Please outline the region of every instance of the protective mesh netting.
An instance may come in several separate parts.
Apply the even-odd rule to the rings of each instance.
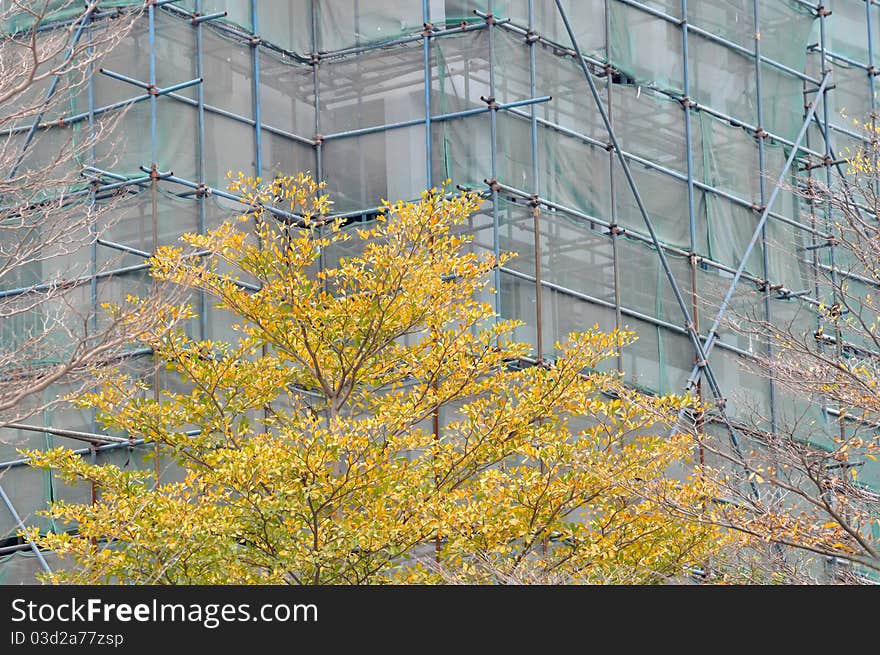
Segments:
[[[326,182],[337,212],[367,219],[381,199],[414,199],[423,188],[443,182],[483,189],[491,177],[509,189],[470,222],[478,247],[492,249],[496,224],[501,248],[521,253],[504,271],[497,301],[501,313],[525,321],[518,336],[535,343],[537,319],[542,321],[545,353],[568,331],[592,325],[615,327],[615,304],[641,339],[624,353],[622,367],[631,382],[656,392],[681,391],[695,359],[670,287],[595,108],[555,3],[548,0],[302,0],[254,4],[249,0],[181,0],[154,12],[155,46],[151,50],[149,17],[144,15],[126,41],[102,62],[102,67],[146,82],[153,57],[159,89],[202,76],[201,96],[195,86],[129,106],[116,141],[100,145],[95,156],[119,176],[135,176],[152,163],[189,181],[223,189],[229,169],[264,176],[308,169]],[[759,0],[757,25],[752,0],[688,0],[688,57],[684,58],[681,0],[583,0],[564,3],[580,46],[596,74],[616,132],[683,293],[696,296],[703,322],[712,319],[758,221],[760,209],[781,170],[804,120],[806,98],[819,81],[821,45],[828,53],[835,86],[827,95],[833,153],[859,141],[849,118],[874,111],[872,66],[880,63],[874,41],[879,8],[860,0],[833,0],[823,44],[815,7],[801,0]],[[811,288],[816,277],[803,253],[813,237],[798,198],[786,188],[775,201],[764,238],[753,251],[734,303],[741,307],[759,306],[755,281],[765,279],[794,291]],[[180,185],[162,183],[157,215],[139,186],[105,239],[146,253],[153,249],[153,221],[161,244],[172,243],[183,233],[218,224],[234,204],[215,195],[200,199]],[[715,374],[730,393],[731,412],[768,408],[767,385],[735,364],[759,346],[723,327]],[[16,466],[1,479],[21,515],[31,523],[47,498],[84,497],[90,490],[66,488],[48,475]],[[536,317],[533,222],[527,199],[532,193],[547,201],[540,218],[544,316]],[[137,88],[98,74],[90,83],[96,109],[136,96]],[[3,430],[1,459],[15,460],[17,448],[69,443],[62,438]],[[72,263],[69,259],[39,263],[15,280],[0,279],[5,289],[50,279]],[[146,284],[143,271],[100,281],[99,302]],[[41,419],[72,429],[94,429],[89,413],[57,410]],[[99,265],[106,268],[142,263],[138,255],[97,247]],[[232,338],[231,326],[208,306],[205,337]],[[823,131],[812,127],[803,143],[804,155],[824,155]],[[88,93],[76,93],[67,103],[70,117],[88,111]],[[24,159],[34,163],[53,144],[49,134]],[[0,537],[17,531],[7,512],[0,507]],[[228,15],[193,27],[191,14],[220,12]],[[802,399],[784,399],[778,401],[827,419]],[[110,450],[97,457],[140,463],[126,451]],[[81,121],[51,130],[81,136],[88,123]],[[23,15],[1,26],[8,34],[29,26]],[[880,468],[867,462],[863,478],[880,484]],[[485,97],[503,105],[495,114],[495,141]],[[615,260],[609,223],[622,227]],[[794,186],[804,174],[796,164],[783,181]],[[794,313],[791,302],[777,301],[773,310],[784,316]],[[21,329],[3,324],[1,338],[10,339]],[[507,108],[503,106],[544,96],[553,99]],[[688,251],[705,260],[692,271]],[[756,43],[761,49],[761,67],[755,67]],[[759,141],[763,143],[764,169],[759,166]],[[116,0],[105,7],[141,4]],[[84,289],[82,305],[94,302]]]

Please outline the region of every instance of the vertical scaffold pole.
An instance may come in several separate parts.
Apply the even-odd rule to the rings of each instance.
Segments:
[[[314,124],[315,134],[314,139],[315,161],[315,182],[324,182],[323,163],[323,138],[321,134],[321,115],[319,68],[320,57],[318,53],[319,43],[319,23],[318,8],[316,0],[311,0],[309,4],[310,8],[311,36],[311,48],[312,52],[311,59],[314,95]],[[321,247],[318,258],[318,265],[320,270],[324,270],[326,266],[325,249]],[[328,284],[325,278],[324,285]]]
[[[90,316],[89,327],[93,333],[97,333],[98,292],[97,281],[97,248],[98,231],[96,223],[96,195],[97,183],[92,183],[89,192],[89,244],[90,266],[89,273],[91,277],[90,286]],[[94,74],[94,64],[92,60],[94,49],[92,43],[93,33],[91,13],[88,19],[86,56],[88,61],[87,70],[87,81],[89,150],[88,159],[91,166],[96,166],[95,121]],[[93,407],[90,411],[90,428],[92,432],[97,432],[97,410]],[[91,503],[95,504],[97,497],[97,486],[93,479],[90,483],[90,495]],[[91,460],[93,464],[97,463],[96,449],[92,448],[91,453]]]
[[[493,237],[493,253],[496,258],[500,257],[500,221],[498,204],[499,196],[496,184],[498,172],[497,167],[497,111],[492,110],[488,111],[490,123],[490,164],[492,184],[491,189]],[[489,80],[489,98],[486,99],[491,110],[496,101],[496,53],[495,46],[496,34],[495,29],[494,0],[489,0],[488,7],[488,18]],[[502,312],[501,283],[501,271],[499,265],[494,270],[494,308],[496,319],[500,317]]]
[[[431,88],[432,80],[430,60],[430,56],[432,25],[428,0],[422,0],[422,12],[424,28],[423,37],[424,94],[425,126],[426,178],[426,187],[430,189],[433,185],[432,173],[431,100]]]
[[[367,172],[368,168],[366,160],[365,147],[361,146],[356,146],[358,161],[359,196],[360,204],[358,208],[361,209],[368,207],[367,194]],[[358,49],[362,46],[361,37],[362,32],[360,18],[360,4],[359,0],[354,0],[353,12],[354,45]],[[364,104],[363,93],[358,93],[356,96],[357,125],[363,117],[363,108]],[[355,57],[360,57],[363,53],[359,50]],[[361,214],[361,220],[366,220],[366,214]]]
[[[262,130],[260,84],[259,42],[257,0],[250,0],[250,10],[252,33],[252,37],[250,41],[252,56],[252,76],[254,124],[255,150],[254,149],[255,163],[254,169],[256,177],[262,177]]]
[[[150,4],[148,8],[148,34],[149,56],[150,112],[150,133],[151,155],[151,163],[158,167],[157,156],[157,105],[158,97],[154,91],[157,89],[156,80],[155,25],[155,13],[156,9],[154,5]]]
[[[691,308],[694,328],[698,335],[700,330],[697,269],[698,263],[697,220],[695,202],[693,147],[692,102],[690,96],[689,30],[687,0],[681,0],[680,9],[681,13],[683,89],[683,97],[681,103],[684,117],[687,185],[688,219],[689,223],[689,265],[691,281]],[[701,380],[697,380],[694,390],[695,398],[702,404],[703,394]],[[698,434],[704,430],[704,419],[702,409],[697,416],[696,427]],[[702,466],[705,462],[705,450],[701,440],[697,451],[699,462]],[[698,362],[699,354],[695,353],[695,366]]]
[[[322,155],[321,118],[319,71],[318,37],[319,25],[318,9],[316,0],[310,0],[311,39],[314,97],[315,157],[315,179],[319,182],[324,181]]]
[[[206,185],[205,132],[204,84],[198,84],[196,88],[197,94],[197,150],[198,182],[202,185]],[[195,26],[196,32],[196,76],[199,80],[204,78],[203,59],[203,29],[202,22],[197,22]],[[208,298],[204,289],[199,290],[199,326],[201,339],[208,339],[207,315],[208,307]],[[198,209],[198,234],[206,234],[206,204],[207,200],[204,194],[197,195]],[[196,12],[201,14],[202,8],[202,0],[196,0]]]
[[[764,122],[762,84],[761,41],[759,0],[753,0],[755,67],[757,122],[758,131],[755,136],[758,148],[758,174],[760,206],[764,207],[766,200],[766,187],[765,176],[766,164],[765,141],[767,132],[764,128]],[[762,268],[764,281],[763,299],[764,307],[764,317],[767,324],[772,326],[769,247],[767,239],[767,223],[761,229]],[[768,336],[765,347],[769,368],[770,433],[777,434],[776,384],[773,366],[773,345]]]
[[[619,237],[621,232],[618,226],[615,162],[615,153],[609,150],[608,155],[609,185],[608,196],[611,220],[609,230],[612,254],[613,288],[614,300],[615,328],[619,330],[624,327],[621,305],[621,288],[619,258]],[[613,0],[604,0],[604,35],[606,67],[606,90],[609,108],[608,116],[610,126],[614,127],[613,96],[613,69],[611,65],[610,45],[611,39],[611,11],[609,5]],[[617,373],[624,373],[622,348],[617,348],[616,359]]]
[[[530,108],[531,165],[533,196],[531,203],[531,211],[534,237],[533,241],[535,262],[534,269],[535,280],[536,346],[536,359],[539,365],[543,363],[544,355],[543,306],[542,275],[542,256],[540,210],[537,199],[540,195],[538,160],[538,141],[537,108],[533,103]],[[533,38],[535,25],[534,0],[529,0],[528,7],[528,36],[530,97],[534,98],[537,94],[536,57],[535,49],[537,40]]]
[[[825,185],[830,192],[832,185],[832,175],[830,163],[834,158],[830,137],[830,119],[828,89],[824,88],[821,93],[823,114],[823,119],[821,127],[825,146],[824,155]],[[832,13],[820,2],[817,9],[820,21],[820,67],[823,75],[828,76],[832,74],[827,55],[828,28],[826,18]],[[838,290],[838,281],[834,240],[828,242],[829,273],[831,285],[830,292],[832,309],[839,307]],[[839,362],[842,354],[842,333],[839,319],[835,316],[833,320],[835,339],[835,353]],[[829,203],[823,203],[824,227],[827,234],[833,234],[834,221]],[[837,413],[838,434],[840,439],[844,440],[846,436],[844,413],[841,406],[838,402]],[[837,575],[835,558],[827,558],[827,562],[830,568],[830,574],[833,580]],[[870,0],[866,0],[866,4],[870,5]]]
[[[868,64],[867,72],[870,96],[871,154],[872,169],[874,176],[873,183],[874,193],[880,196],[880,179],[878,179],[878,164],[877,151],[878,147],[877,124],[876,76],[880,71],[875,65],[874,56],[872,9],[873,2],[865,1],[866,17]]]
[[[832,189],[833,178],[830,164],[834,159],[834,153],[831,146],[830,133],[830,115],[827,85],[821,92],[823,120],[822,128],[825,148],[824,157],[825,184],[827,189]],[[817,8],[820,21],[820,65],[823,75],[830,76],[832,72],[827,55],[828,28],[826,18],[832,13],[820,3]],[[831,286],[830,292],[832,309],[840,306],[838,295],[839,281],[837,274],[835,246],[833,241],[828,243],[829,271]],[[824,203],[824,228],[827,234],[833,234],[834,223],[829,203]],[[842,333],[839,320],[835,319],[834,326],[836,355],[840,359],[842,352]],[[843,413],[838,410],[838,428],[840,439],[845,438],[845,421]]]
[[[150,94],[150,131],[151,153],[151,189],[152,211],[152,252],[155,253],[159,244],[158,210],[158,185],[159,177],[157,133],[157,106],[158,98],[156,94],[156,58],[155,5],[151,4],[148,9],[149,74]],[[155,484],[157,488],[160,483],[161,469],[159,441],[154,441],[154,466]],[[153,387],[153,399],[158,402],[160,395],[160,370],[158,365],[154,360]]]

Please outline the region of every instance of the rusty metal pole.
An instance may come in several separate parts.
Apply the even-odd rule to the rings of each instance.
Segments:
[[[152,222],[153,253],[155,253],[158,247],[158,171],[156,163],[153,163],[151,168]],[[154,441],[154,463],[155,485],[159,486],[161,471],[160,454],[159,441]],[[160,384],[160,376],[158,364],[154,360],[153,385],[153,398],[158,404],[160,396],[159,390]]]

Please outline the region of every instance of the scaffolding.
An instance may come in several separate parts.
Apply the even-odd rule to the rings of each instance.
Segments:
[[[411,199],[444,180],[483,192],[485,209],[468,221],[478,249],[519,254],[495,273],[493,301],[498,314],[524,321],[516,336],[532,344],[538,359],[553,357],[553,343],[569,332],[597,324],[607,330],[628,325],[640,338],[613,362],[630,383],[656,393],[691,391],[714,400],[731,418],[756,406],[775,429],[779,414],[793,407],[814,412],[816,421],[836,425],[835,408],[810,408],[737,364],[768,347],[734,331],[722,318],[734,310],[757,309],[768,322],[799,314],[815,322],[815,306],[833,301],[817,279],[823,270],[839,275],[827,214],[805,224],[803,201],[790,189],[818,174],[830,185],[844,147],[856,148],[864,139],[844,116],[876,116],[875,79],[880,61],[873,44],[880,8],[875,0],[309,0],[273,3],[250,0],[157,0],[69,103],[69,112],[10,129],[3,136],[21,140],[21,167],[35,154],[28,146],[36,130],[87,134],[96,116],[126,109],[112,167],[101,167],[110,147],[98,143],[93,161],[82,162],[86,182],[69,193],[99,204],[107,194],[127,193],[118,219],[83,256],[90,273],[75,279],[84,308],[147,284],[145,261],[158,245],[174,243],[183,232],[204,232],[243,206],[224,188],[227,170],[264,177],[307,170],[327,185],[336,213],[353,224],[372,219],[381,199]],[[89,443],[77,451],[94,459],[143,466],[136,453],[144,444],[101,434],[90,413],[57,408],[42,423],[5,426],[0,443],[0,538],[13,535],[24,523],[42,525],[35,512],[52,499],[82,500],[88,493],[27,467],[14,448]],[[0,580],[23,579],[49,563],[28,543],[0,546]],[[231,340],[233,333],[206,296],[198,296],[194,337]],[[38,284],[0,290],[6,299],[54,282],[46,271],[37,271]],[[880,487],[880,467],[868,462],[861,474],[867,483]],[[39,29],[60,29],[76,19],[60,14]],[[74,26],[74,38],[90,38],[86,22]],[[269,207],[280,220],[297,221],[297,216]],[[115,0],[105,6],[142,4]],[[735,429],[726,434],[739,448]]]

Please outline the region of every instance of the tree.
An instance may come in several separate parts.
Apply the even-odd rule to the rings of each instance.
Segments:
[[[70,0],[10,1],[0,7],[0,329],[0,425],[8,425],[37,412],[54,399],[49,392],[57,382],[76,387],[89,381],[88,367],[113,358],[132,340],[131,330],[122,330],[120,321],[98,321],[93,302],[83,300],[95,278],[111,266],[95,262],[89,252],[115,215],[120,191],[105,190],[87,167],[96,164],[95,145],[102,142],[110,152],[114,129],[124,111],[95,115],[83,120],[71,120],[71,113],[88,112],[85,89],[96,61],[115,47],[129,32],[141,8],[101,10],[98,2],[77,2]],[[129,329],[155,315],[142,306],[140,320],[127,322]],[[40,29],[48,23],[57,23],[53,29]]]
[[[761,312],[739,311],[732,327],[771,346],[756,354],[751,370],[774,381],[781,400],[774,430],[767,415],[735,426],[755,444],[739,453],[713,448],[729,465],[713,472],[731,505],[717,507],[715,517],[720,524],[750,534],[774,546],[777,567],[787,554],[806,555],[830,570],[833,578],[851,583],[880,578],[880,443],[876,434],[880,419],[880,332],[880,309],[875,288],[880,284],[880,208],[877,128],[866,125],[866,147],[842,153],[847,163],[830,177],[831,185],[811,173],[799,186],[787,188],[800,197],[806,214],[804,222],[817,226],[817,235],[801,252],[813,278],[807,291],[780,289],[778,293],[788,306],[777,310],[769,323]],[[815,567],[801,571],[801,582],[823,575]],[[733,517],[724,508],[737,507]]]
[[[480,204],[473,193],[447,197],[442,189],[425,192],[419,202],[386,204],[375,222],[346,229],[340,221],[324,218],[329,202],[320,185],[303,174],[266,183],[239,175],[230,186],[252,204],[239,221],[255,220],[256,241],[231,220],[206,235],[185,235],[187,247],[213,255],[197,260],[184,247],[163,247],[153,259],[152,274],[159,280],[210,293],[237,319],[238,343],[195,341],[181,330],[150,332],[146,339],[163,363],[189,386],[154,398],[124,373],[104,371],[103,387],[80,401],[98,410],[106,430],[154,442],[180,465],[178,481],[156,483],[150,471],[125,471],[113,465],[95,466],[63,449],[28,453],[36,466],[51,467],[70,480],[94,481],[101,495],[92,506],[55,502],[48,512],[77,531],[29,535],[77,564],[50,579],[63,582],[198,583],[360,583],[440,581],[450,573],[471,582],[516,579],[520,571],[561,577],[568,581],[642,583],[674,579],[720,553],[726,535],[706,520],[706,500],[713,495],[703,476],[672,475],[671,468],[687,459],[693,444],[683,435],[667,438],[662,427],[692,401],[676,396],[648,397],[625,387],[617,374],[599,372],[600,363],[634,338],[629,332],[570,334],[552,361],[528,366],[528,346],[511,340],[515,321],[501,320],[479,297],[490,271],[508,258],[476,253],[459,227]],[[302,218],[300,225],[284,224],[266,216],[263,207],[274,199]],[[167,310],[180,321],[193,316],[189,307]],[[686,520],[669,510],[676,506],[691,510]],[[333,258],[342,246],[361,253]]]

